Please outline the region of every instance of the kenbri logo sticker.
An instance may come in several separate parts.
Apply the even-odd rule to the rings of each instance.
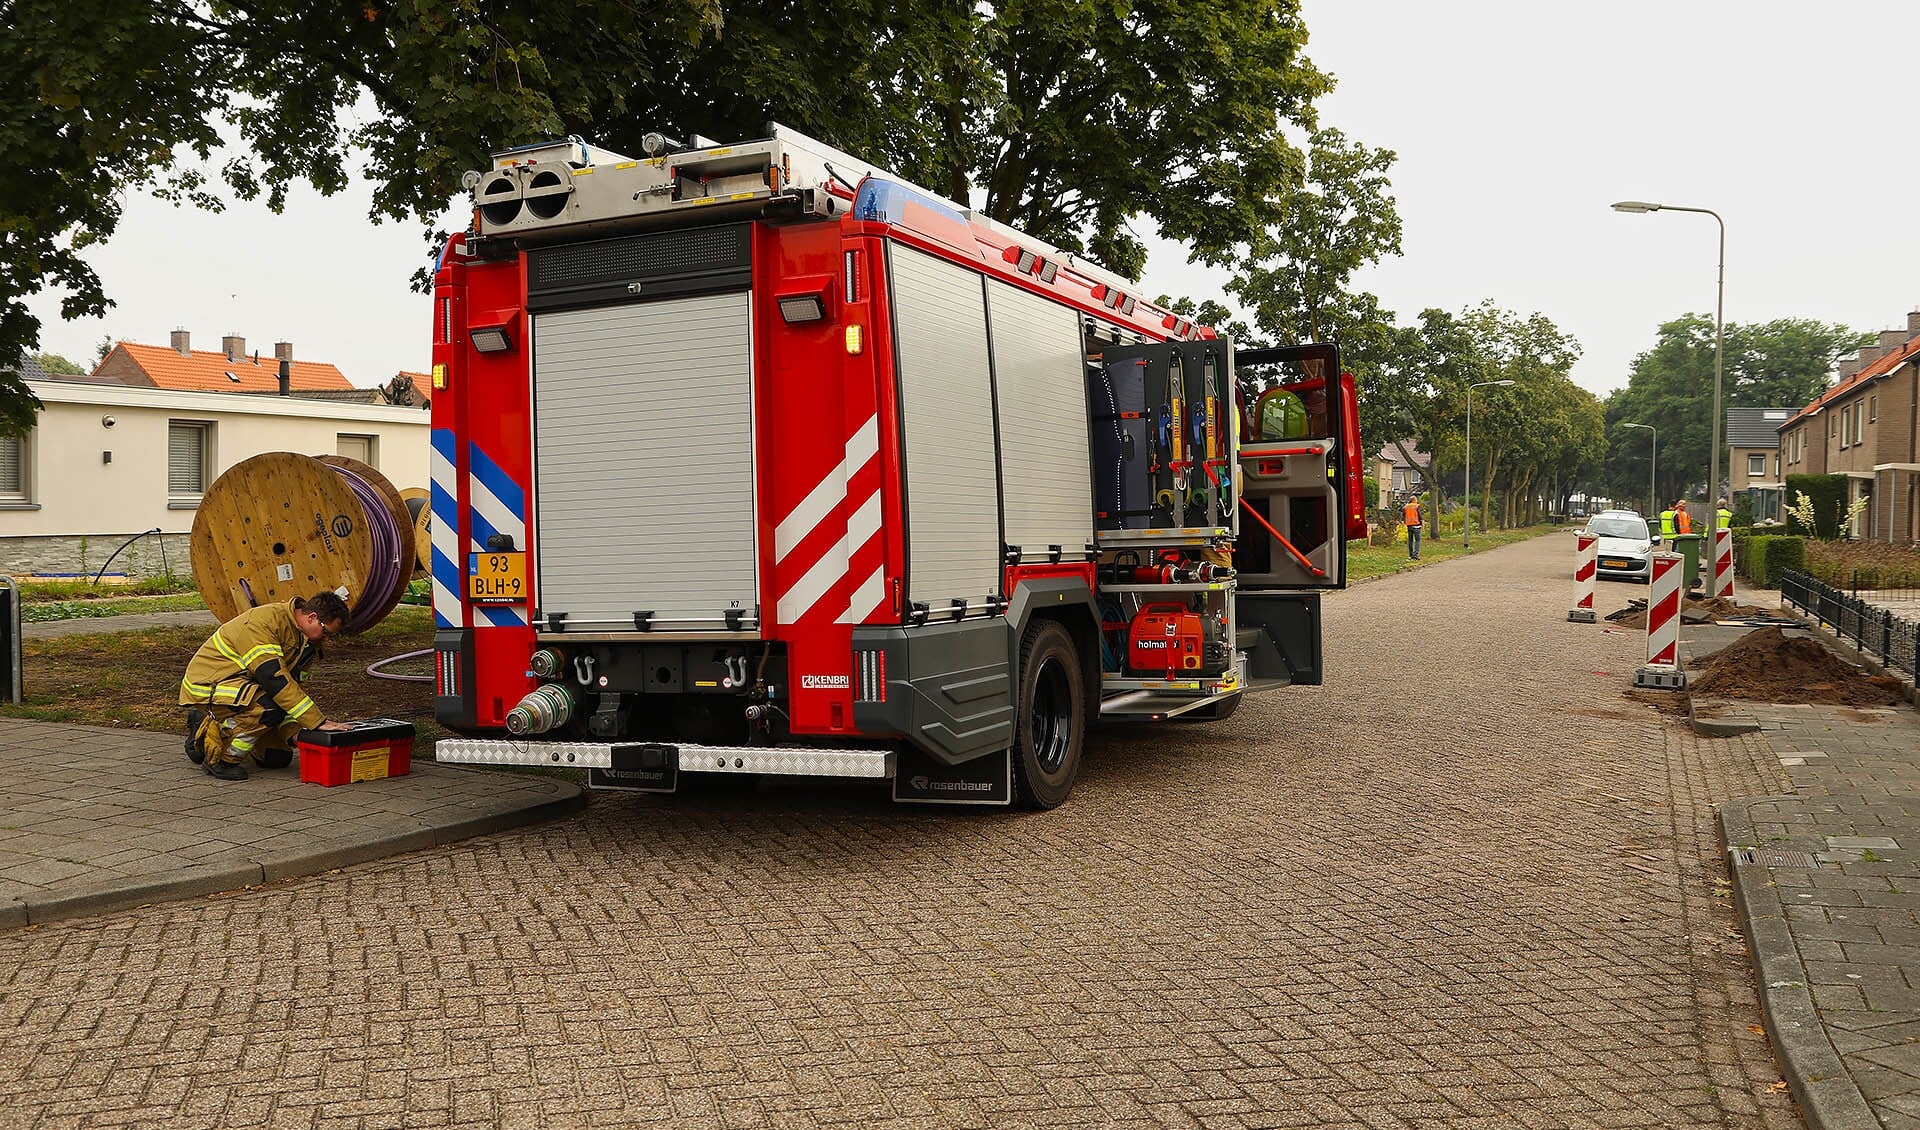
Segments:
[[[850,687],[850,676],[846,674],[834,675],[801,675],[800,685],[804,689],[845,689]]]

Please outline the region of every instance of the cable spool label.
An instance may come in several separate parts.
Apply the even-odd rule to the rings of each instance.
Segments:
[[[278,582],[290,582],[293,578],[293,565],[284,563],[277,566],[275,574]]]
[[[354,523],[350,517],[343,513],[335,515],[330,526],[335,536],[343,539],[351,536],[354,530]]]

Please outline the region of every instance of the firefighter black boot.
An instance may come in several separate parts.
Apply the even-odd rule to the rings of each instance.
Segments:
[[[245,780],[249,777],[247,770],[239,762],[230,762],[210,759],[205,762],[204,769],[207,774],[220,780],[231,781]]]
[[[204,712],[197,709],[190,709],[187,713],[187,735],[185,745],[185,750],[188,757],[195,764],[203,763],[205,752],[201,737],[201,731],[207,716]]]

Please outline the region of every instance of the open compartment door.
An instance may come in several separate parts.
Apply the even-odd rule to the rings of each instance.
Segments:
[[[1340,370],[1337,347],[1330,343],[1236,351],[1233,368],[1239,383],[1242,432],[1238,456],[1241,497],[1246,501],[1235,555],[1242,592],[1344,588],[1346,581],[1346,545],[1348,538],[1366,535],[1354,379]]]

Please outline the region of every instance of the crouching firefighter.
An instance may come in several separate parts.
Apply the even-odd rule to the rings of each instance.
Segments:
[[[293,735],[302,729],[337,730],[347,728],[326,718],[297,680],[320,654],[320,642],[341,632],[348,611],[338,594],[324,591],[313,596],[252,608],[219,627],[192,657],[181,685],[178,703],[188,709],[186,750],[190,759],[220,780],[244,780],[248,775],[240,760],[250,757],[262,768],[279,768],[291,763]]]

